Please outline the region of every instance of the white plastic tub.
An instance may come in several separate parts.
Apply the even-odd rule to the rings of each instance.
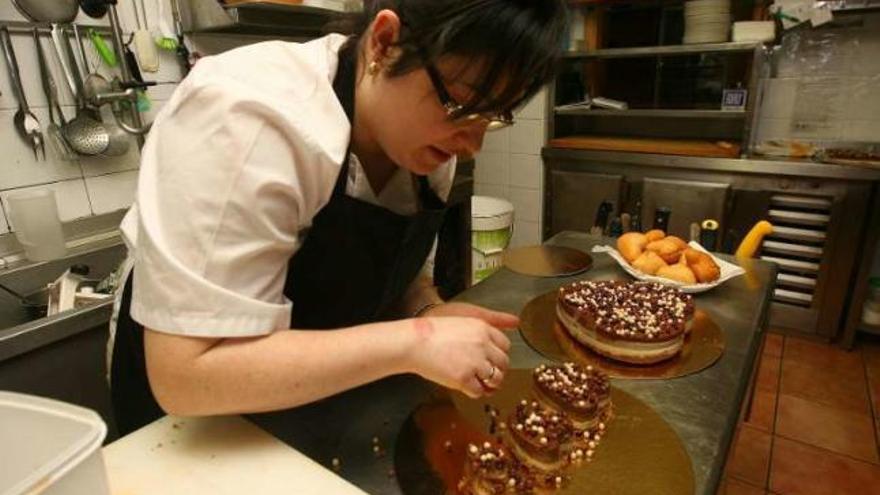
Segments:
[[[0,392],[0,490],[0,494],[7,495],[30,494],[51,495],[108,495],[109,491],[105,469],[100,448],[107,432],[106,425],[96,413],[90,410],[58,401],[16,393]]]
[[[510,202],[497,198],[482,196],[472,196],[472,284],[476,284],[501,268],[503,251],[508,247],[512,237],[514,218],[514,207]]]

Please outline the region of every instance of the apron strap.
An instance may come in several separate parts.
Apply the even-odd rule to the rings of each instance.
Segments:
[[[334,79],[333,88],[339,100],[352,127],[354,126],[355,106],[355,94],[357,49],[358,45],[355,38],[349,38],[340,50],[337,75]],[[433,210],[444,209],[446,205],[436,194],[430,186],[426,176],[418,176],[418,194],[420,206],[420,210]],[[334,187],[333,196],[345,195],[349,172],[351,148],[351,142],[349,142],[340,172]]]
[[[348,39],[340,50],[337,73],[333,83],[333,88],[352,127],[354,126],[357,47],[356,37]],[[343,160],[342,166],[334,188],[333,195],[336,196],[345,194],[349,171],[349,166],[351,150],[351,142],[349,141]]]

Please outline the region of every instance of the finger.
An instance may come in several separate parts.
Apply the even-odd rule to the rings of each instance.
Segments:
[[[509,357],[507,353],[495,346],[490,344],[486,348],[487,357],[490,363],[501,371],[506,371],[509,367]]]
[[[480,380],[485,389],[490,393],[495,391],[500,387],[503,382],[505,376],[505,372],[496,366],[495,371],[490,378],[484,380]]]
[[[479,398],[486,394],[487,391],[482,383],[476,376],[477,375],[473,375],[465,381],[461,386],[461,390],[464,394],[473,399]]]
[[[503,312],[495,311],[484,308],[480,308],[481,310],[479,317],[481,319],[493,327],[501,329],[510,329],[515,328],[519,325],[520,321],[519,317],[515,315]]]
[[[489,336],[492,343],[505,353],[509,351],[511,346],[510,339],[501,331],[495,328],[489,328]]]

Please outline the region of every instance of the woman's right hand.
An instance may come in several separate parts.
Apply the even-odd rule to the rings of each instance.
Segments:
[[[460,391],[473,399],[489,394],[499,387],[509,366],[508,352],[510,348],[510,342],[504,332],[477,318],[455,317],[435,317],[411,319],[415,336],[413,344],[408,353],[409,364],[412,371],[443,386]]]

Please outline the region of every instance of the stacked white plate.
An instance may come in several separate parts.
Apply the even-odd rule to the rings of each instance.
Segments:
[[[683,40],[684,44],[725,42],[729,39],[731,21],[730,8],[730,0],[690,0],[685,3],[685,31]]]

